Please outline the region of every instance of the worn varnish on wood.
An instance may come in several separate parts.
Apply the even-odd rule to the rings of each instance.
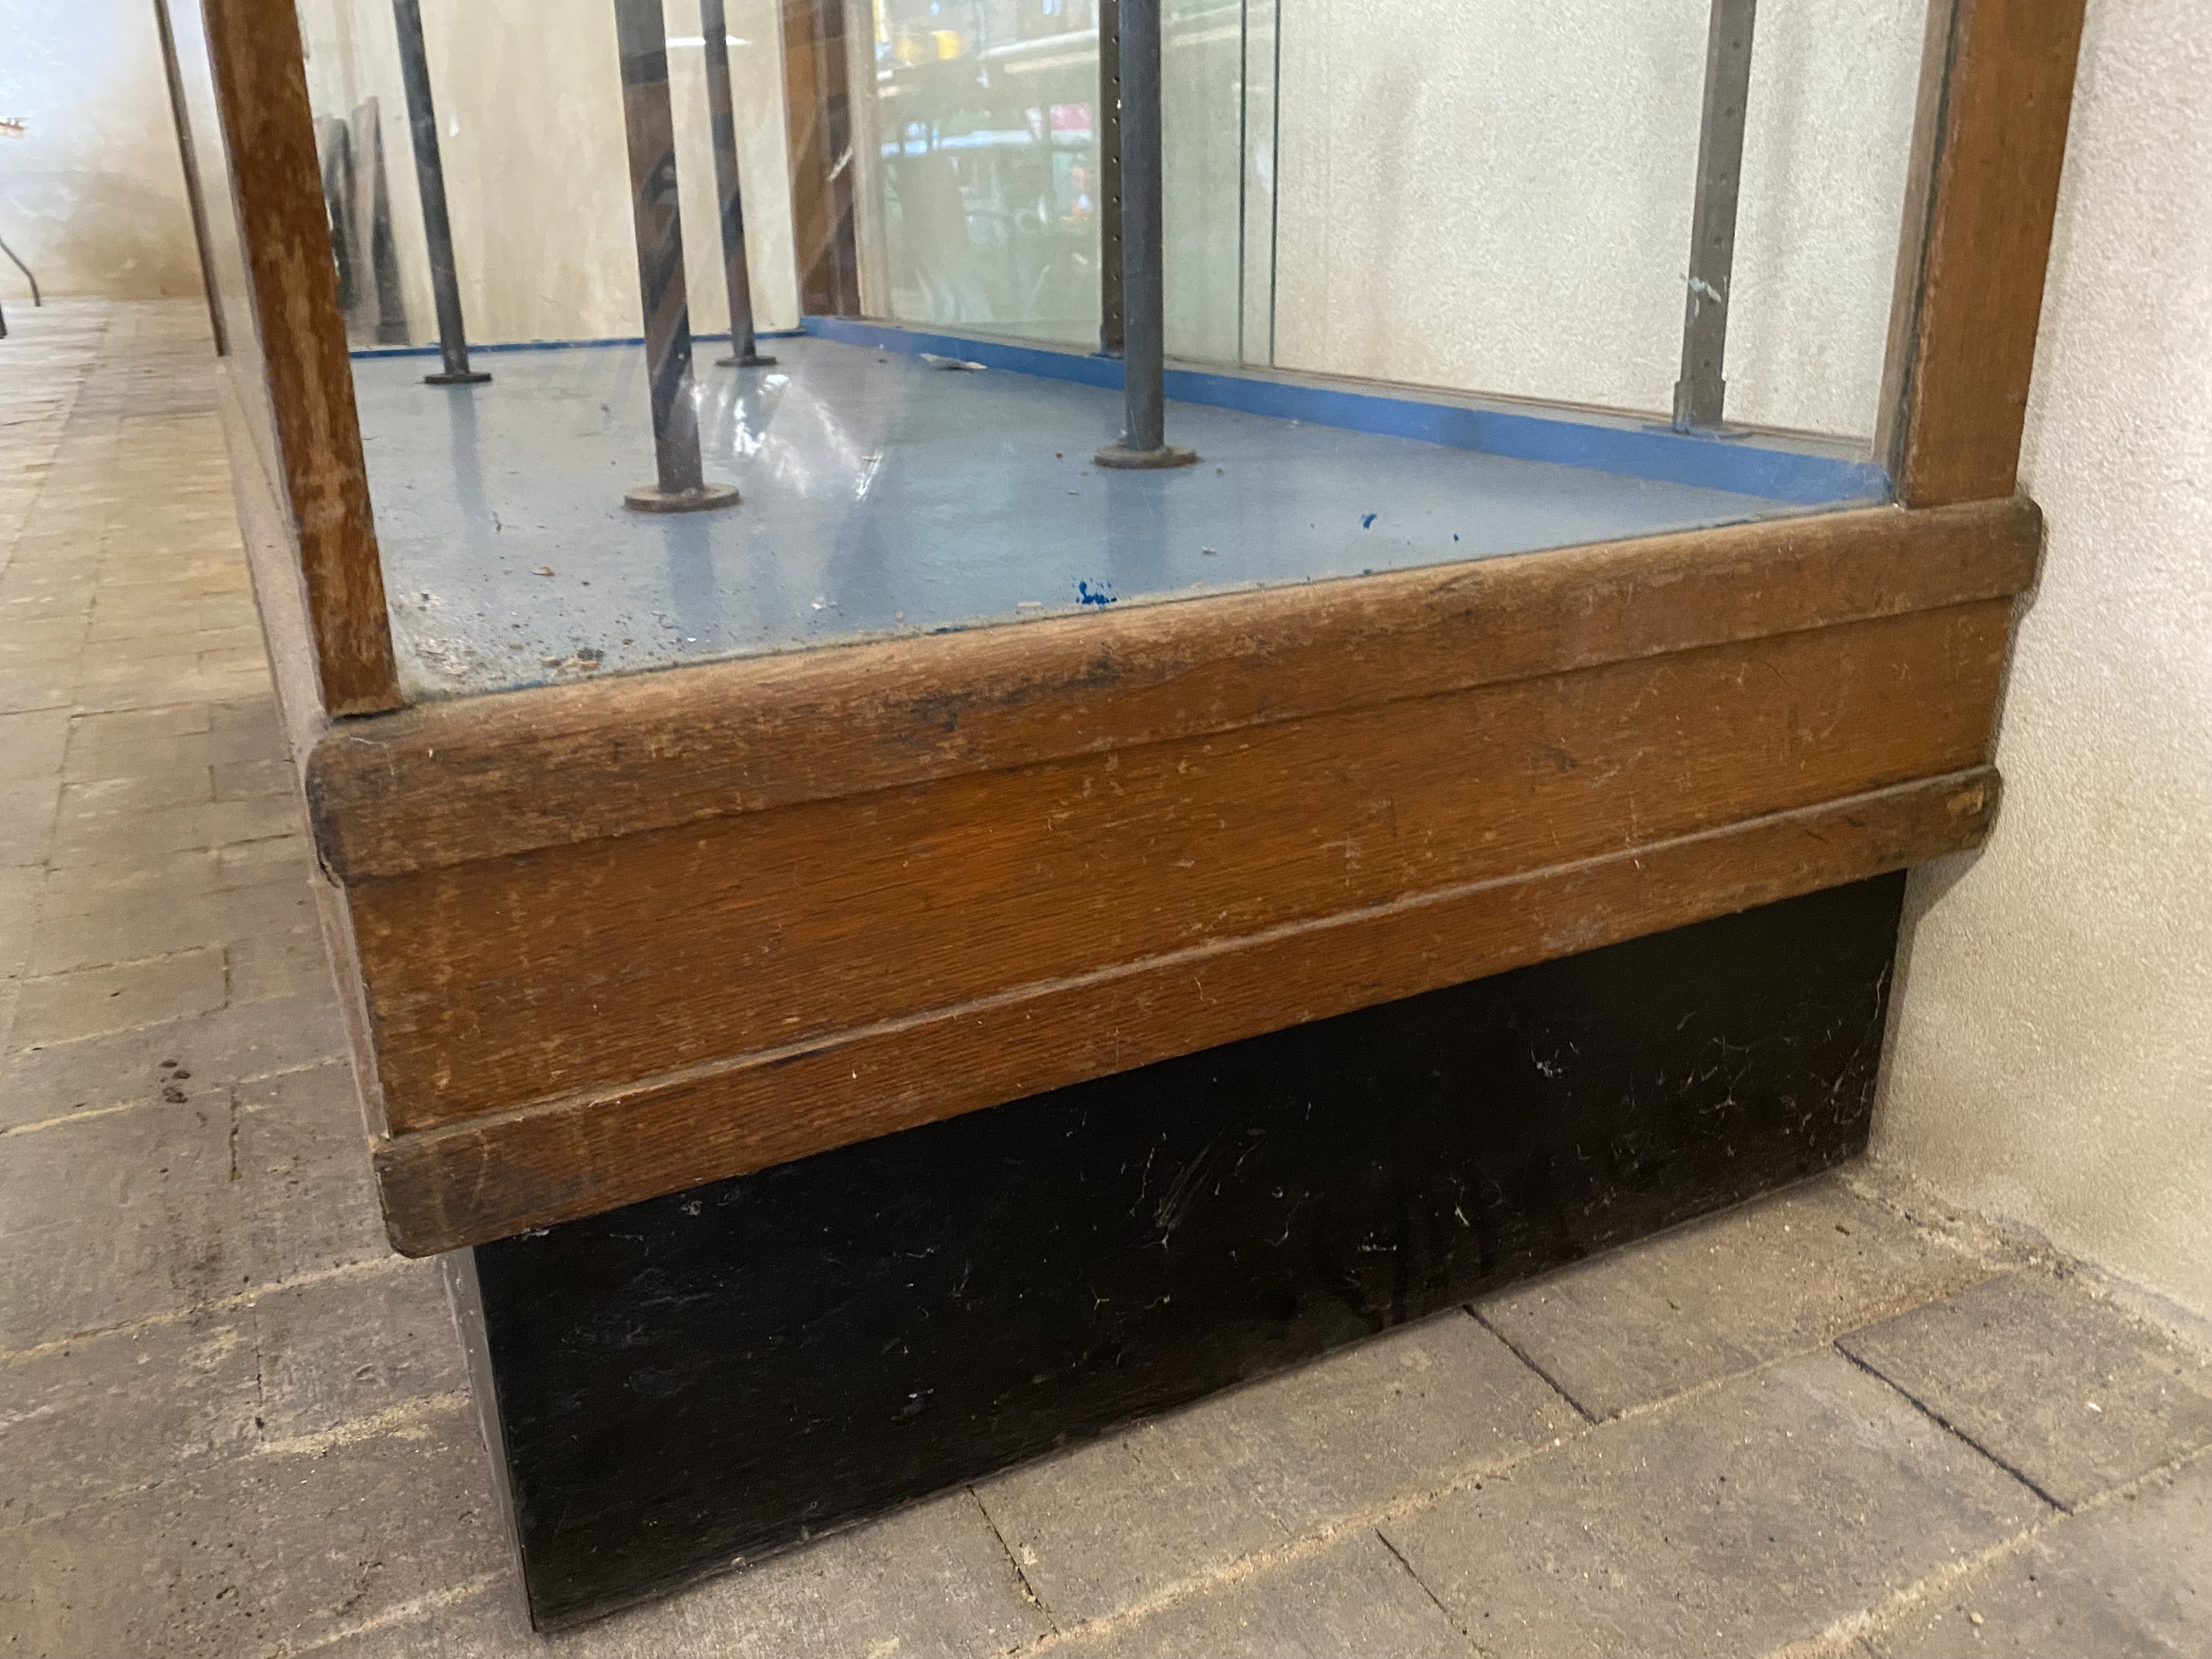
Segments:
[[[546,689],[349,720],[398,701],[292,9],[257,0],[206,0],[207,27],[277,441],[266,544],[295,544],[299,580],[261,559],[262,604],[301,615],[314,685],[284,691],[306,770],[342,975],[358,991],[362,1073],[392,1237],[416,1253],[501,1237],[1141,1065],[1862,878],[1976,843],[1996,799],[1989,743],[2014,599],[2032,580],[2039,520],[2012,489],[2081,0],[1940,0],[1919,138],[1927,180],[1909,216],[1888,379],[1897,410],[1881,440],[1912,510],[1837,514]],[[803,182],[793,199],[810,309],[852,309],[851,172],[841,165],[844,44],[815,0],[782,0]]]
[[[2008,501],[1933,514],[1879,510],[1688,535],[447,704],[351,728],[319,748],[309,776],[324,859],[344,881],[374,1029],[386,1121],[379,1171],[395,1241],[416,1251],[499,1236],[1196,1049],[1891,869],[1978,841],[1994,799],[1987,750],[2014,595],[2031,579],[2039,523],[2032,506]]]
[[[2086,0],[1933,0],[1929,15],[1876,453],[1893,473],[1899,501],[1916,507],[2002,497],[2014,490]]]
[[[205,40],[233,179],[281,477],[270,481],[282,492],[297,552],[296,577],[276,588],[259,580],[256,596],[264,612],[304,607],[314,647],[320,708],[332,716],[377,712],[400,706],[382,575],[374,531],[325,203],[321,193],[297,15],[292,5],[258,0],[204,0]],[[234,465],[258,465],[254,448],[233,449]]]

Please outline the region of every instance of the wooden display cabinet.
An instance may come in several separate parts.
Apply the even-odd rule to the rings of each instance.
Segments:
[[[1240,588],[806,641],[665,665],[587,656],[538,684],[414,696],[362,435],[371,365],[349,359],[290,0],[170,0],[214,220],[207,251],[228,337],[224,404],[242,526],[322,868],[323,922],[348,1004],[368,1143],[394,1247],[452,1258],[539,1622],[567,1623],[1827,1166],[1864,1145],[1905,867],[1979,844],[1998,802],[1991,744],[2016,605],[2034,581],[2041,521],[2014,482],[2081,18],[2081,0],[1936,0],[1931,15],[1875,464],[1890,499],[1528,551],[1245,582]],[[799,258],[810,304],[858,308],[821,102],[843,63],[787,3]],[[878,368],[911,407],[922,337],[844,319],[778,348],[795,386],[858,421]],[[1178,385],[1248,421],[1362,396],[1452,431],[1509,416],[1471,401],[1279,375],[1190,371]],[[1006,367],[932,383],[991,420],[1043,421],[1041,386],[1097,384],[1101,360],[983,342]],[[1595,421],[1602,441],[1697,467],[1722,442]],[[951,510],[919,492],[869,533],[895,541]],[[1152,1310],[1100,1316],[1076,1289],[1112,1284]],[[1209,1219],[1168,1249],[1195,1182],[1214,1194]],[[637,1367],[686,1378],[638,1416]],[[751,482],[738,514],[786,511]]]

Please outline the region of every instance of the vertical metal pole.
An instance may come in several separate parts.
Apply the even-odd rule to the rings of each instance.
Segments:
[[[700,0],[706,78],[720,204],[720,222],[732,343],[732,356],[718,360],[719,366],[773,366],[776,359],[757,353],[744,236],[725,0]]]
[[[1160,40],[1160,0],[1121,0],[1120,14],[1122,110],[1121,137],[1121,160],[1126,429],[1120,442],[1098,451],[1097,464],[1118,468],[1161,468],[1188,465],[1198,459],[1193,450],[1166,445],[1164,427],[1164,323]]]
[[[167,0],[153,0],[158,37],[183,168],[189,212],[194,230],[216,356],[228,356],[227,336],[210,254],[210,231],[204,194]]]
[[[1099,352],[1102,356],[1120,357],[1124,347],[1124,313],[1122,264],[1121,80],[1120,50],[1120,0],[1097,0],[1099,91],[1092,125],[1099,160],[1097,189],[1100,234],[1101,326]]]
[[[1675,389],[1673,427],[1683,432],[1721,427],[1725,394],[1723,370],[1756,0],[1712,0],[1683,339],[1681,376]]]
[[[424,378],[431,385],[466,385],[489,381],[490,374],[470,369],[443,177],[441,159],[418,0],[393,0],[396,27],[438,324],[443,369]]]
[[[641,512],[683,512],[733,504],[738,497],[734,487],[703,482],[698,431],[662,0],[614,0],[657,468],[656,483],[627,491],[626,505]]]

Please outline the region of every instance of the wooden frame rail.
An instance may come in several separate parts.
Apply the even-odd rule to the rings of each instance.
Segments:
[[[333,734],[316,749],[307,776],[322,858],[343,879],[376,1038],[386,1134],[377,1162],[388,1216],[403,1249],[436,1249],[593,1211],[1077,1080],[1907,864],[1976,842],[1996,798],[1987,752],[2014,596],[2033,579],[2040,523],[2031,505],[2014,501],[1919,514],[1882,508],[1152,608],[1089,619],[703,667],[580,688],[450,702]]]
[[[1903,507],[1819,516],[401,708],[289,0],[205,0],[206,29],[282,465],[257,524],[289,527],[298,585],[257,574],[261,602],[311,642],[319,702],[304,781],[365,1036],[358,1062],[392,1237],[411,1253],[447,1249],[576,1216],[1121,1068],[1889,869],[1977,843],[1997,798],[1990,748],[2014,600],[2033,581],[2040,520],[2013,492],[2083,0],[1936,0],[1932,12],[1877,453],[1891,464]],[[850,169],[836,170],[844,46],[789,38],[823,0],[784,0],[793,108],[819,182],[800,240],[810,284],[848,307]]]
[[[1899,501],[1913,508],[2005,496],[2014,492],[2087,0],[1931,0],[1875,454],[1891,471]]]
[[[302,593],[324,710],[333,716],[376,713],[401,706],[381,567],[375,541],[353,385],[319,175],[296,10],[289,0],[204,0],[205,32],[245,253],[282,477],[276,480],[296,544]],[[289,595],[263,595],[261,603],[284,605]]]

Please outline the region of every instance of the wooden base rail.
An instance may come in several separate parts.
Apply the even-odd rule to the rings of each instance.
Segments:
[[[1996,805],[1997,775],[1984,766],[1514,877],[1449,889],[884,1023],[823,1043],[705,1066],[620,1091],[554,1101],[389,1139],[377,1149],[377,1173],[394,1245],[418,1255],[496,1238],[1226,1042],[1265,1029],[1304,1023],[1875,875],[1979,844]]]

